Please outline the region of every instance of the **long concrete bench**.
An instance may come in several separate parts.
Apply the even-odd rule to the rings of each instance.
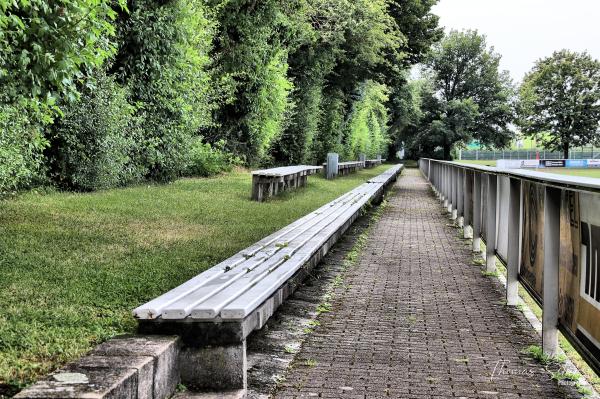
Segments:
[[[398,165],[305,216],[159,297],[137,308],[133,312],[139,323],[139,334],[178,335],[183,343],[180,358],[181,382],[197,388],[217,390],[246,388],[246,338],[252,331],[262,328],[279,305],[290,295],[312,267],[317,264],[359,215],[367,204],[380,200],[387,186],[394,182],[401,171],[403,165]]]
[[[254,171],[252,173],[252,199],[260,202],[285,190],[306,186],[308,176],[319,172],[323,168],[319,166],[298,165],[294,166],[281,167]]]

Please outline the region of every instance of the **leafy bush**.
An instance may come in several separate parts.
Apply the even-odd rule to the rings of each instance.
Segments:
[[[243,162],[239,158],[225,151],[225,141],[221,141],[211,146],[210,144],[202,141],[201,137],[192,144],[189,155],[188,165],[186,169],[186,175],[191,176],[209,176],[224,172],[231,171],[235,165],[239,165]]]
[[[315,137],[317,137],[319,130],[319,123],[322,118],[323,92],[323,82],[320,80],[315,82],[311,81],[307,82],[301,82],[305,84],[294,91],[293,106],[295,111],[289,121],[289,125],[272,147],[271,152],[279,164],[288,164],[311,163],[314,157],[312,151]]]
[[[102,73],[95,81],[93,86],[83,91],[80,101],[65,108],[64,117],[53,128],[55,137],[49,154],[52,161],[52,177],[62,185],[84,190],[95,190],[119,186],[140,179],[145,173],[145,169],[136,163],[135,153],[139,151],[139,130],[134,113],[136,108],[127,102],[128,91]]]
[[[125,9],[127,0],[68,0],[54,1],[40,0],[16,1],[0,0],[0,70],[0,85],[12,100],[28,102],[31,107],[42,108],[46,106],[52,107],[62,99],[75,99],[78,94],[77,86],[82,80],[84,70],[98,67],[115,52],[116,44],[113,40],[114,28],[112,22],[116,16],[116,9]]]
[[[0,0],[0,115],[0,196],[24,188],[43,175],[42,171],[45,167],[42,152],[49,142],[42,134],[42,128],[52,122],[60,113],[59,107],[78,98],[78,90],[85,79],[85,71],[99,67],[115,53],[114,30],[113,21],[116,15],[115,9],[125,9],[127,0],[74,0],[48,1],[44,0],[16,1]]]
[[[41,134],[39,126],[30,123],[27,111],[21,107],[0,104],[0,198],[12,193],[28,184],[38,175],[42,159],[42,150],[48,144]]]

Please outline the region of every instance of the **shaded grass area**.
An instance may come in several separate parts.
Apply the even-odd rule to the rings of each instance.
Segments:
[[[136,324],[130,313],[133,308],[178,285],[204,270],[384,171],[389,165],[380,166],[329,182],[319,176],[310,176],[307,188],[284,194],[265,203],[250,202],[251,179],[249,173],[239,172],[208,179],[183,179],[168,185],[141,186],[86,194],[68,193],[38,194],[31,192],[0,204],[0,342],[0,396],[10,394],[44,374],[90,350],[94,345],[117,334],[134,332]]]

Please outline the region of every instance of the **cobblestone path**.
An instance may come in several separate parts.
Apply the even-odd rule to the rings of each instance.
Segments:
[[[304,343],[275,396],[279,398],[317,397],[328,398],[525,398],[567,398],[566,387],[559,387],[541,367],[521,352],[530,345],[541,344],[541,340],[518,309],[504,307],[504,290],[497,280],[482,275],[480,267],[474,265],[469,243],[461,239],[418,171],[409,168],[398,181],[397,188],[380,220],[374,225],[367,244],[356,264],[346,272],[331,301],[331,311],[319,317],[320,324]]]

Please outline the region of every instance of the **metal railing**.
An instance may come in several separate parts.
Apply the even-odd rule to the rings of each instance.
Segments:
[[[564,153],[559,151],[539,150],[525,150],[464,150],[460,152],[460,160],[486,160],[509,159],[564,159]],[[600,158],[600,148],[590,148],[588,149],[574,149],[569,151],[569,159],[595,159]]]
[[[429,159],[419,159],[419,168],[432,185],[434,191],[457,224],[464,229],[465,238],[473,238],[473,251],[480,252],[482,239],[486,245],[486,268],[488,272],[496,272],[496,258],[506,265],[506,304],[515,307],[518,303],[518,285],[519,281],[529,291],[543,309],[542,326],[542,346],[545,353],[555,355],[558,348],[558,331],[560,330],[595,370],[600,372],[600,179],[566,176],[526,170],[512,170]]]

